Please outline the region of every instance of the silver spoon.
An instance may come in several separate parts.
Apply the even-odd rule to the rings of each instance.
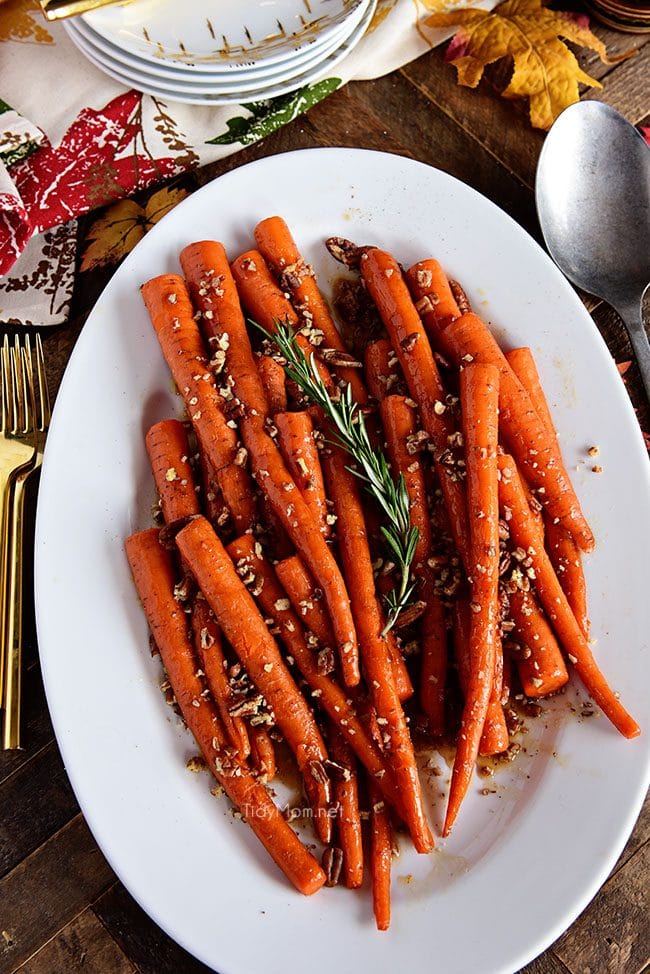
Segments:
[[[541,227],[550,255],[565,275],[578,287],[605,300],[618,312],[628,331],[647,394],[650,399],[650,346],[642,318],[642,301],[650,280],[650,150],[639,132],[620,114],[604,103],[588,100],[573,104],[560,115],[547,136],[539,158],[536,180],[536,204]]]

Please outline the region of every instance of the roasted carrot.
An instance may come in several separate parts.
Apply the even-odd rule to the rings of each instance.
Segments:
[[[467,516],[464,493],[457,471],[443,462],[449,451],[449,438],[454,431],[446,401],[446,393],[423,325],[410,297],[399,266],[391,255],[378,249],[371,249],[363,255],[360,264],[361,275],[377,307],[399,360],[411,396],[419,407],[421,421],[435,448],[434,461],[449,518],[453,539],[466,566],[468,562],[468,543]]]
[[[343,867],[345,878],[345,883],[348,888],[359,888],[363,881],[363,852],[361,819],[359,805],[357,768],[353,753],[336,725],[331,724],[328,739],[328,748],[331,760],[337,765],[333,780],[334,799],[337,806],[337,819],[339,843],[343,854]]]
[[[257,361],[257,368],[269,405],[269,411],[271,416],[287,410],[288,402],[285,371],[283,367],[269,355],[262,355]]]
[[[207,456],[203,451],[199,450],[199,462],[201,485],[200,497],[202,512],[214,526],[222,530],[231,522],[231,515],[222,493],[217,476]]]
[[[252,597],[239,577],[229,556],[207,520],[199,515],[177,534],[176,541],[180,551],[217,619],[223,632],[257,688],[264,696],[274,714],[278,726],[294,754],[305,783],[305,788],[313,808],[320,837],[327,841],[329,790],[327,780],[317,780],[318,770],[327,758],[327,751],[313,714],[303,697],[285,663],[277,645]]]
[[[210,769],[281,870],[300,892],[309,895],[319,889],[325,881],[325,874],[315,859],[302,844],[270,798],[263,785],[254,779],[244,764],[229,758],[226,752],[227,740],[212,700],[204,698],[204,682],[196,675],[197,665],[187,633],[186,616],[174,598],[175,575],[171,554],[160,546],[156,528],[129,537],[125,544],[127,555],[148,623],[158,648],[177,702],[187,726],[195,738]]]
[[[557,523],[554,518],[546,517],[546,545],[552,563],[564,591],[584,634],[588,639],[589,629],[586,590],[586,585],[580,551],[571,534],[566,531],[564,525]],[[549,435],[553,437],[559,453],[560,448],[549,405],[543,390],[532,352],[529,347],[521,347],[506,353],[506,359],[526,390],[539,417],[545,425]]]
[[[389,929],[391,913],[390,888],[392,852],[392,834],[389,811],[374,783],[369,780],[368,789],[368,796],[370,804],[370,818],[371,848],[370,859],[373,899],[373,907],[377,929],[383,931]]]
[[[329,451],[323,451],[322,460],[328,495],[333,502],[337,519],[338,546],[345,576],[349,583],[353,614],[359,635],[365,675],[378,717],[386,721],[384,728],[387,735],[387,755],[402,802],[402,813],[418,852],[429,852],[433,846],[433,840],[425,817],[413,746],[397,690],[387,638],[381,636],[384,623],[377,599],[371,558],[358,485],[355,477],[347,468],[347,459],[336,446]]]
[[[453,644],[461,690],[465,699],[467,694],[471,671],[470,646],[470,612],[468,598],[460,597],[454,601],[451,617],[452,621]],[[490,695],[478,753],[483,756],[499,754],[507,750],[509,743],[508,731],[503,706],[494,681]]]
[[[251,762],[258,775],[262,776],[266,784],[271,782],[276,774],[276,761],[274,744],[268,732],[262,725],[252,725],[249,731],[251,750]]]
[[[224,415],[224,400],[218,392],[207,358],[203,341],[193,316],[194,311],[183,279],[176,275],[166,274],[153,279],[142,286],[142,294],[163,353],[179,391],[183,398],[202,449],[208,456],[216,472],[223,495],[237,527],[241,530],[249,529],[256,520],[254,490],[246,468],[234,463],[238,448],[237,434]]]
[[[301,255],[286,223],[281,217],[273,216],[262,221],[255,227],[255,237],[259,250],[277,277],[283,291],[290,294],[295,307],[301,315],[312,336],[318,340],[321,349],[333,350],[346,354],[347,350],[316,281],[312,267],[306,263]],[[345,382],[351,385],[354,399],[363,404],[368,398],[363,379],[358,369],[340,365],[334,367],[335,373]]]
[[[386,396],[390,394],[401,394],[404,390],[404,383],[396,354],[393,349],[391,342],[387,339],[380,339],[367,345],[365,351],[364,362],[366,382],[371,395],[379,402]]]
[[[272,620],[279,630],[282,641],[308,685],[312,695],[320,704],[366,769],[380,781],[380,786],[394,803],[395,797],[388,785],[385,763],[380,751],[369,737],[363,723],[358,717],[352,700],[326,672],[324,668],[319,666],[314,651],[298,615],[290,607],[286,592],[279,583],[273,567],[265,556],[259,544],[250,535],[246,534],[234,540],[227,549],[238,570],[244,572],[265,615]]]
[[[498,701],[494,689],[497,643],[499,635],[499,518],[497,470],[499,373],[495,366],[470,364],[462,370],[460,378],[460,394],[467,477],[466,482],[470,537],[470,621],[469,652],[470,666],[452,776],[448,805],[443,832],[448,835],[469,785],[479,749],[491,696]]]
[[[407,270],[405,277],[417,310],[421,317],[429,335],[433,338],[461,313],[449,281],[441,265],[437,260],[430,258],[418,262]]]
[[[589,551],[594,547],[593,535],[585,519],[565,468],[554,437],[550,435],[535,409],[527,392],[509,365],[502,351],[487,326],[476,314],[468,313],[458,318],[444,329],[445,348],[459,366],[470,361],[496,365],[500,374],[499,422],[502,435],[522,473],[551,517],[557,518],[572,535],[582,550]]]
[[[232,745],[244,760],[249,754],[251,749],[246,725],[242,717],[232,717],[229,710],[234,704],[233,694],[228,681],[227,663],[223,650],[221,632],[214,616],[203,596],[196,598],[193,603],[191,621],[195,651],[205,676],[208,687],[217,706],[223,725]]]
[[[251,347],[237,291],[223,245],[215,241],[203,241],[189,245],[181,251],[180,259],[193,303],[199,309],[201,328],[206,336],[212,351],[215,371],[222,377],[226,386],[236,377],[236,395],[246,407],[247,412],[265,417],[269,411],[269,404]]]
[[[314,434],[314,428],[309,412],[280,412],[273,417],[278,431],[278,443],[285,462],[307,506],[325,539],[330,536],[332,519],[328,512],[322,471]]]
[[[568,674],[563,657],[552,630],[532,593],[518,589],[509,596],[511,618],[515,624],[514,635],[521,648],[515,655],[515,661],[524,693],[531,698],[545,696],[558,690],[568,682]]]
[[[277,574],[291,601],[293,608],[303,621],[304,625],[315,635],[323,647],[333,646],[333,634],[329,617],[322,603],[320,590],[316,588],[309,574],[298,556],[293,556],[280,562],[275,566]],[[388,633],[388,646],[393,666],[393,670],[399,697],[402,702],[413,695],[413,686],[404,660],[393,634]]]
[[[539,533],[531,516],[521,482],[511,457],[504,455],[497,458],[500,473],[499,490],[500,505],[508,522],[513,542],[530,555],[535,575],[535,589],[548,619],[559,638],[567,655],[587,690],[597,704],[623,736],[630,738],[637,737],[641,730],[635,720],[629,715],[607,683],[596,663],[587,641],[573,613],[555,573]]]
[[[334,646],[334,636],[330,620],[322,600],[322,591],[316,587],[312,578],[298,555],[293,555],[275,564],[275,571],[281,584],[289,598],[294,610],[308,630],[314,634],[323,648]]]
[[[411,525],[417,527],[419,535],[413,562],[414,575],[421,580],[416,597],[426,603],[421,623],[422,660],[420,678],[420,704],[428,719],[430,732],[437,736],[444,732],[444,708],[447,665],[447,640],[443,605],[435,587],[435,574],[429,562],[432,551],[431,521],[427,502],[425,477],[419,457],[409,452],[409,446],[418,430],[416,412],[404,397],[389,394],[380,402],[380,412],[389,456],[394,476],[401,474],[404,478],[409,497]]]
[[[243,305],[251,319],[270,333],[274,332],[278,321],[289,324],[295,329],[300,329],[300,320],[287,295],[280,289],[262,255],[257,251],[252,250],[241,255],[233,261],[231,268]],[[318,357],[318,346],[302,333],[297,333],[295,342],[309,360],[313,354],[316,367],[322,380],[330,393],[335,393],[336,386],[327,366]]]
[[[573,538],[562,526],[547,518],[545,522],[545,543],[552,564],[578,623],[585,637],[589,638],[590,626],[588,612],[586,583],[580,551]]]
[[[157,423],[148,430],[145,440],[155,482],[160,497],[163,516],[167,524],[199,513],[199,501],[190,460],[190,449],[184,425],[177,420],[171,419]]]

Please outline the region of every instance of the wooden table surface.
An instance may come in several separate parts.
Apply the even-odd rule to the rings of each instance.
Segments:
[[[41,683],[33,625],[28,619],[24,700],[24,751],[0,753],[0,974],[130,974],[194,974],[208,970],[176,945],[144,914],[115,876],[98,849],[75,801],[53,734]],[[266,140],[183,179],[190,190],[219,174],[256,158],[297,148],[317,146],[361,146],[409,156],[445,170],[492,199],[539,240],[533,194],[534,174],[544,134],[530,129],[523,111],[498,97],[486,82],[474,91],[457,87],[454,70],[444,62],[441,50],[435,50],[381,80],[350,84]],[[526,974],[639,974],[650,969],[650,934],[648,900],[648,862],[650,858],[650,801],[644,809],[625,850],[597,897],[567,932],[525,970]],[[631,122],[650,124],[650,35],[626,35],[596,27],[612,55],[635,46],[638,56],[614,66],[601,64],[593,54],[581,57],[583,68],[604,82],[604,89],[589,92],[585,97],[602,99],[624,113]],[[84,321],[110,274],[104,270],[78,275],[70,324],[45,334],[52,392],[56,389]],[[630,344],[614,311],[592,301],[589,308],[615,359],[620,362],[632,359]],[[625,377],[644,429],[650,426],[635,364]],[[95,215],[82,221],[80,245]]]

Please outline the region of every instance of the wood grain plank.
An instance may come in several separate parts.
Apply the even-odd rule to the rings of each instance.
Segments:
[[[594,33],[605,44],[609,58],[612,59],[632,50],[638,51],[650,42],[650,36],[646,34],[632,34],[614,30],[594,21],[591,26]],[[610,84],[603,80],[621,68],[621,63],[611,64],[602,61],[596,52],[586,49],[572,49],[576,50],[579,63],[583,70],[597,80],[604,84]]]
[[[16,974],[137,974],[137,969],[128,959],[89,907],[63,928],[58,934],[22,965],[17,970]]]
[[[0,820],[0,878],[6,874],[71,820],[80,811],[71,788],[56,744],[52,742],[43,749],[29,762],[0,785],[0,806],[2,813]]]
[[[639,974],[648,962],[650,953],[650,887],[647,880],[650,869],[650,843],[646,843],[604,886],[594,901],[552,949],[573,974]]]
[[[370,82],[358,82],[351,86],[349,94],[351,107],[359,105],[380,120],[387,132],[397,141],[401,141],[416,158],[448,172],[490,198],[536,237],[540,235],[532,196],[522,181],[504,168],[497,158],[472,139],[462,127],[441,110],[401,72]]]
[[[22,722],[23,750],[0,751],[0,788],[7,777],[18,770],[44,747],[54,739],[54,734],[46,703],[40,669],[36,663],[25,670],[23,681],[23,701]]]
[[[554,954],[550,948],[541,955],[525,967],[520,970],[517,974],[573,974]]]
[[[400,72],[423,94],[467,132],[471,140],[477,142],[531,189],[534,185],[535,169],[545,134],[531,128],[524,107],[503,99],[487,81],[482,81],[476,89],[463,88],[456,83],[456,69],[444,60],[444,50],[438,48],[405,66]]]
[[[0,938],[0,974],[9,974],[27,960],[46,942],[55,935],[105,890],[115,880],[112,872],[100,852],[81,816],[80,814],[0,881],[0,930],[7,933]]]
[[[141,974],[206,974],[210,974],[210,969],[191,956],[163,932],[144,912],[121,884],[116,882],[93,905],[93,910],[127,956],[137,967]]]
[[[650,74],[650,44],[645,44],[636,57],[622,63],[608,74],[603,89],[591,89],[584,98],[603,101],[624,114],[634,125],[641,121],[648,113],[648,78]]]

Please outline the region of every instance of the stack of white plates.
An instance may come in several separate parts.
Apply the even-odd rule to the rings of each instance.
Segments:
[[[377,0],[198,0],[137,0],[129,4],[116,4],[87,13],[64,23],[73,42],[96,66],[121,83],[157,97],[189,103],[215,105],[263,100],[289,92],[330,74],[362,37],[373,15]]]

